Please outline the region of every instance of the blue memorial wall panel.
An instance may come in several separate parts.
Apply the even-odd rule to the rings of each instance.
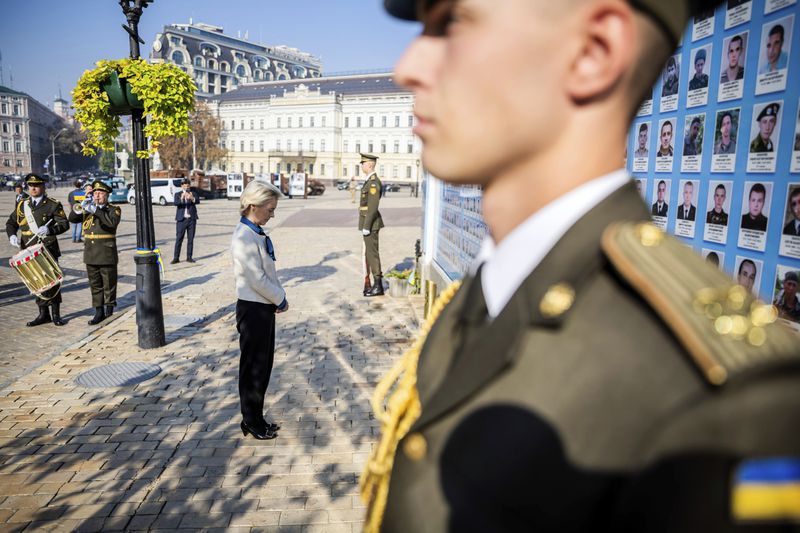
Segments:
[[[644,201],[650,206],[654,223],[676,236],[730,274],[764,300],[782,304],[783,286],[789,272],[800,272],[800,38],[797,31],[800,7],[795,0],[761,0],[748,2],[733,1],[691,22],[680,45],[666,64],[649,100],[641,107],[631,127],[626,152],[626,167],[638,182]],[[796,326],[800,318],[800,308],[794,316],[784,316]]]

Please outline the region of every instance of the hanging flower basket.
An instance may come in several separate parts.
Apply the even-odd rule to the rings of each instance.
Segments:
[[[183,137],[189,132],[189,112],[193,110],[196,87],[190,76],[174,65],[165,63],[149,64],[141,59],[124,59],[116,61],[99,61],[96,68],[84,72],[72,93],[76,119],[87,134],[87,139],[82,148],[84,155],[95,155],[97,149],[113,150],[114,140],[119,134],[121,123],[119,116],[130,114],[135,110],[141,110],[148,118],[143,133],[151,139],[150,149],[138,151],[136,155],[141,158],[146,158],[156,152],[162,138],[170,136]]]

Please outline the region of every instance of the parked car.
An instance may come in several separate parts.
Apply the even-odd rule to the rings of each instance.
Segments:
[[[159,179],[151,180],[151,203],[157,203],[164,206],[173,204],[175,194],[181,190],[180,182],[181,178],[174,178],[172,179]],[[133,206],[136,202],[136,196],[135,187],[131,187],[128,191],[127,198],[128,202]]]
[[[336,186],[338,190],[347,190],[349,182],[349,180],[341,180],[337,181]]]

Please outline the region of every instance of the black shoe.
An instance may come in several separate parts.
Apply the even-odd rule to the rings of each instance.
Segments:
[[[51,322],[51,317],[49,311],[48,306],[39,306],[39,315],[33,320],[26,323],[26,327],[33,327]]]
[[[281,429],[281,426],[277,424],[273,423],[267,423],[267,427],[269,431],[276,432]]]
[[[95,307],[95,314],[92,319],[88,321],[88,325],[94,325],[98,324],[103,321],[107,317],[105,316],[102,305],[98,307]]]
[[[74,242],[81,243],[83,242],[83,240],[79,238],[77,241]]]
[[[364,283],[363,296],[367,296],[370,291],[372,287],[369,277],[370,276],[366,276],[365,279]]]
[[[113,305],[106,305],[105,308],[105,315],[107,319],[113,315],[114,307]]]
[[[365,296],[369,297],[380,296],[384,296],[384,290],[382,282],[382,278],[376,276],[372,287]]]
[[[174,259],[170,261],[170,264],[176,264],[180,262],[181,261],[177,258],[174,258]]]
[[[56,304],[51,304],[52,316],[52,321],[54,325],[59,326],[63,326],[67,324],[60,316],[60,303]]]
[[[191,263],[196,263],[196,261],[191,258],[187,258],[186,262]]]
[[[260,440],[269,440],[273,439],[277,437],[275,431],[268,427],[264,431],[259,431],[249,426],[246,422],[242,421],[240,427],[245,437],[248,433],[252,435],[255,439]]]

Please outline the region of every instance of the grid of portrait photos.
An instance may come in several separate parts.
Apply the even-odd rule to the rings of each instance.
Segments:
[[[468,271],[479,251],[482,242],[487,233],[487,227],[482,218],[482,195],[481,188],[476,186],[455,186],[442,183],[439,224],[437,239],[435,260],[451,279],[459,279]]]
[[[678,237],[763,300],[772,302],[778,308],[780,317],[800,330],[800,297],[795,295],[800,274],[800,36],[796,25],[800,22],[800,5],[797,0],[735,0],[702,14],[691,21],[676,51],[668,59],[649,99],[641,106],[631,126],[626,153],[626,167],[633,176],[655,224]]]

